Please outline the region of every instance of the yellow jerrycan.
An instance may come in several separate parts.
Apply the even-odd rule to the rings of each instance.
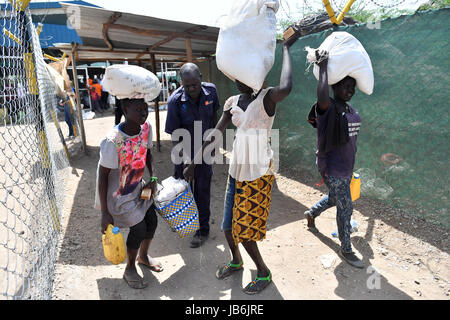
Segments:
[[[126,250],[123,237],[121,233],[119,232],[119,228],[109,224],[105,232],[102,236],[103,249],[105,258],[109,261],[114,265],[122,263],[126,258]]]
[[[361,184],[360,175],[357,173],[353,173],[352,180],[351,178],[350,188],[352,201],[356,201],[360,196],[360,192]]]

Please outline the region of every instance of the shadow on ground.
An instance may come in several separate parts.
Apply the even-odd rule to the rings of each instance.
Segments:
[[[414,216],[404,210],[390,206],[386,202],[362,196],[359,200],[354,203],[354,209],[358,211],[371,221],[378,219],[387,225],[391,226],[400,231],[406,233],[426,242],[444,252],[450,253],[450,234],[445,227],[428,222],[423,218]],[[316,185],[319,181],[319,175],[304,172],[304,170],[295,171],[289,168],[282,168],[279,173],[284,176],[316,189],[324,194],[327,193],[327,187],[324,185],[318,188]]]
[[[161,262],[167,268],[162,274],[155,274],[146,269],[140,270],[149,284],[145,290],[133,290],[120,278],[111,278],[106,275],[96,280],[101,299],[201,299],[222,299],[251,300],[255,298],[242,293],[242,288],[245,284],[244,273],[237,274],[225,280],[216,280],[215,275],[217,267],[229,261],[230,255],[221,228],[228,165],[215,165],[211,194],[211,225],[210,238],[202,247],[195,249],[189,248],[190,236],[180,240],[160,217],[158,221],[158,227],[150,249],[150,256],[163,257]],[[69,219],[61,248],[58,263],[82,266],[110,266],[103,255],[100,230],[100,212],[93,208],[99,148],[95,146],[88,146],[88,155],[79,153],[71,158],[72,174],[80,180],[73,198],[73,205],[69,213]],[[400,225],[401,217],[388,215],[389,208],[384,204],[363,198],[355,205],[355,209],[368,218],[369,228],[364,238],[355,236],[351,239],[355,249],[360,252],[366,265],[370,267],[370,261],[373,257],[373,251],[369,244],[373,233],[374,220],[379,219],[401,231],[408,233],[448,253],[448,237],[443,237],[439,242],[430,230],[440,230],[421,221],[423,228],[415,229],[413,233],[408,226]],[[355,270],[342,261],[334,270],[338,285],[335,289],[335,294],[345,299],[411,299],[411,297],[389,283],[385,277],[373,278],[373,286],[380,285],[384,290],[374,290],[370,296],[366,294],[368,286],[369,269]],[[281,192],[275,182],[273,191],[271,208],[269,216],[268,231],[305,219],[302,213],[308,209],[305,205]],[[174,173],[170,159],[171,141],[161,140],[161,152],[152,151],[155,174],[162,179]],[[314,178],[293,173],[282,169],[280,174],[314,188]],[[283,299],[274,281],[267,289],[257,296],[257,299]],[[339,250],[338,244],[329,237],[319,233],[314,236],[334,252]],[[256,271],[250,260],[246,266],[250,269],[252,279]],[[122,230],[125,240],[129,230]],[[326,188],[322,187],[317,189],[325,194]]]

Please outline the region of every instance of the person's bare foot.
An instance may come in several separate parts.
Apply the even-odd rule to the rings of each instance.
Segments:
[[[304,212],[305,215],[307,220],[307,226],[310,231],[314,233],[320,232],[319,231],[315,225],[315,219],[311,214],[309,210]]]
[[[164,270],[160,262],[150,256],[146,255],[148,256],[139,256],[137,259],[138,264],[144,266],[148,268],[152,271],[156,272],[160,272]]]
[[[136,268],[126,268],[124,273],[123,278],[130,287],[136,289],[141,289],[145,288],[149,285],[148,284],[137,272]]]

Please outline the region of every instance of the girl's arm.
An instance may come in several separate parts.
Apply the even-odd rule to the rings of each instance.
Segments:
[[[299,38],[294,36],[283,42],[283,60],[282,69],[280,77],[280,84],[275,87],[270,89],[264,98],[264,106],[266,111],[269,116],[273,116],[275,113],[276,104],[281,101],[287,96],[288,96],[292,89],[292,66],[289,51],[291,45]]]
[[[214,132],[211,132],[209,136],[205,140],[201,149],[197,153],[192,161],[190,165],[185,168],[183,173],[186,180],[189,181],[194,178],[194,171],[196,164],[194,163],[201,163],[203,155],[203,151],[206,147],[212,143],[216,143],[216,141],[212,141],[212,137],[214,136]],[[221,117],[216,125],[215,130],[219,130],[223,134],[225,130],[228,126],[231,121],[231,114],[230,110],[228,110],[223,112]]]
[[[109,224],[113,224],[113,219],[108,209],[107,204],[108,177],[111,169],[104,167],[100,165],[99,168],[99,179],[98,188],[100,204],[102,217],[101,218],[101,232],[104,233],[108,225]]]
[[[152,177],[153,175],[152,161],[152,157],[151,150],[149,149],[147,149],[146,164],[147,167],[149,171],[150,176]]]
[[[328,57],[327,59],[328,54],[326,51],[322,51],[319,53],[317,49],[316,53],[316,57],[318,62],[319,70],[319,79],[317,89],[317,104],[321,113],[324,113],[328,109],[330,105],[329,90],[327,70]]]
[[[152,158],[151,150],[147,148],[146,165],[147,167],[151,178],[152,177],[153,177]],[[150,187],[152,191],[153,196],[154,195],[156,194],[157,186],[157,181],[150,181],[150,182],[145,185],[147,186],[144,186],[144,189]]]

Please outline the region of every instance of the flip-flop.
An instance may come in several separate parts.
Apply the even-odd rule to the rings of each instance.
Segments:
[[[153,265],[148,264],[141,262],[138,259],[138,265],[144,266],[154,272],[158,272],[158,273],[163,271],[164,269],[161,265],[161,267]]]
[[[238,264],[234,264],[230,262],[229,263],[219,268],[216,272],[216,277],[219,279],[224,279],[231,275],[234,272],[239,271],[243,269],[243,262],[242,262]]]
[[[123,278],[125,281],[131,288],[136,289],[143,289],[147,287],[148,285],[149,284],[142,279],[138,280],[131,280],[127,279],[127,278],[124,273]]]
[[[248,284],[243,290],[244,293],[249,294],[256,294],[260,292],[264,289],[270,284],[271,280],[271,273],[269,270],[269,275],[266,277],[256,277],[256,279]]]

